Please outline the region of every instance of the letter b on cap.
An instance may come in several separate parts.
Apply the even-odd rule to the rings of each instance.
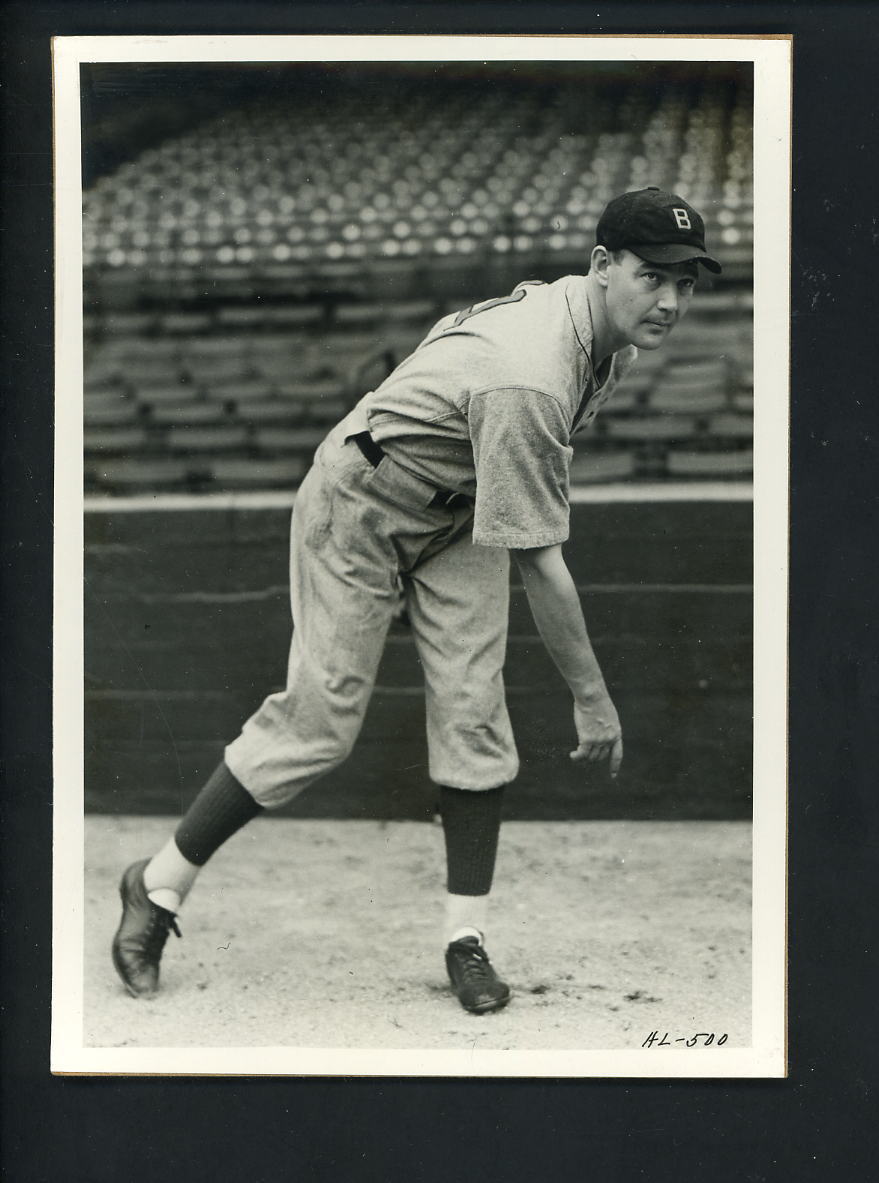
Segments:
[[[692,229],[691,224],[687,210],[680,208],[672,208],[672,213],[675,219],[678,228],[684,230],[688,230]]]

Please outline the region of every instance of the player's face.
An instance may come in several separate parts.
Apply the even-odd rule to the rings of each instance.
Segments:
[[[608,258],[605,272],[606,310],[610,328],[616,338],[644,350],[652,350],[661,346],[680,318],[686,314],[692,297],[697,276],[697,264],[693,262],[674,264],[656,264],[645,261],[628,250]]]

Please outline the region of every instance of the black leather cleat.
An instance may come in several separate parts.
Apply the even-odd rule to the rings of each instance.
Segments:
[[[509,986],[498,978],[483,947],[475,936],[467,936],[448,945],[445,956],[447,970],[454,991],[463,1007],[473,1013],[483,1013],[501,1009],[509,1002],[511,994]]]
[[[112,957],[115,968],[130,995],[134,997],[149,997],[157,992],[159,979],[159,964],[169,931],[173,930],[177,937],[181,936],[176,920],[176,914],[153,903],[147,896],[142,873],[150,860],[144,859],[129,866],[123,875],[119,888],[123,906],[121,922],[112,942]]]

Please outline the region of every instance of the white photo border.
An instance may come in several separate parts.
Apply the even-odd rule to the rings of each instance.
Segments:
[[[142,36],[56,37],[54,40],[56,343],[53,760],[55,767],[51,1070],[56,1074],[308,1076],[778,1078],[787,1074],[787,605],[788,605],[791,40],[788,36]],[[752,1046],[745,1049],[702,1049],[697,1058],[674,1050],[450,1051],[309,1048],[87,1048],[83,1043],[83,351],[80,66],[87,63],[424,61],[736,61],[754,63],[754,768]]]

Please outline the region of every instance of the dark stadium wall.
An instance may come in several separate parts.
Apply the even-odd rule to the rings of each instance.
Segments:
[[[576,504],[567,557],[581,591],[593,640],[623,721],[627,755],[618,781],[569,763],[572,736],[570,697],[539,641],[520,586],[514,583],[506,676],[510,709],[522,757],[522,774],[507,795],[507,816],[517,818],[744,818],[751,815],[752,507],[749,501],[661,502]],[[248,714],[283,681],[290,629],[286,561],[289,515],[285,509],[204,509],[182,511],[89,510],[85,524],[85,794],[87,811],[120,814],[176,813],[188,803]],[[431,818],[435,795],[427,776],[421,676],[410,635],[402,623],[392,632],[358,749],[350,762],[311,788],[282,813],[312,817]]]

